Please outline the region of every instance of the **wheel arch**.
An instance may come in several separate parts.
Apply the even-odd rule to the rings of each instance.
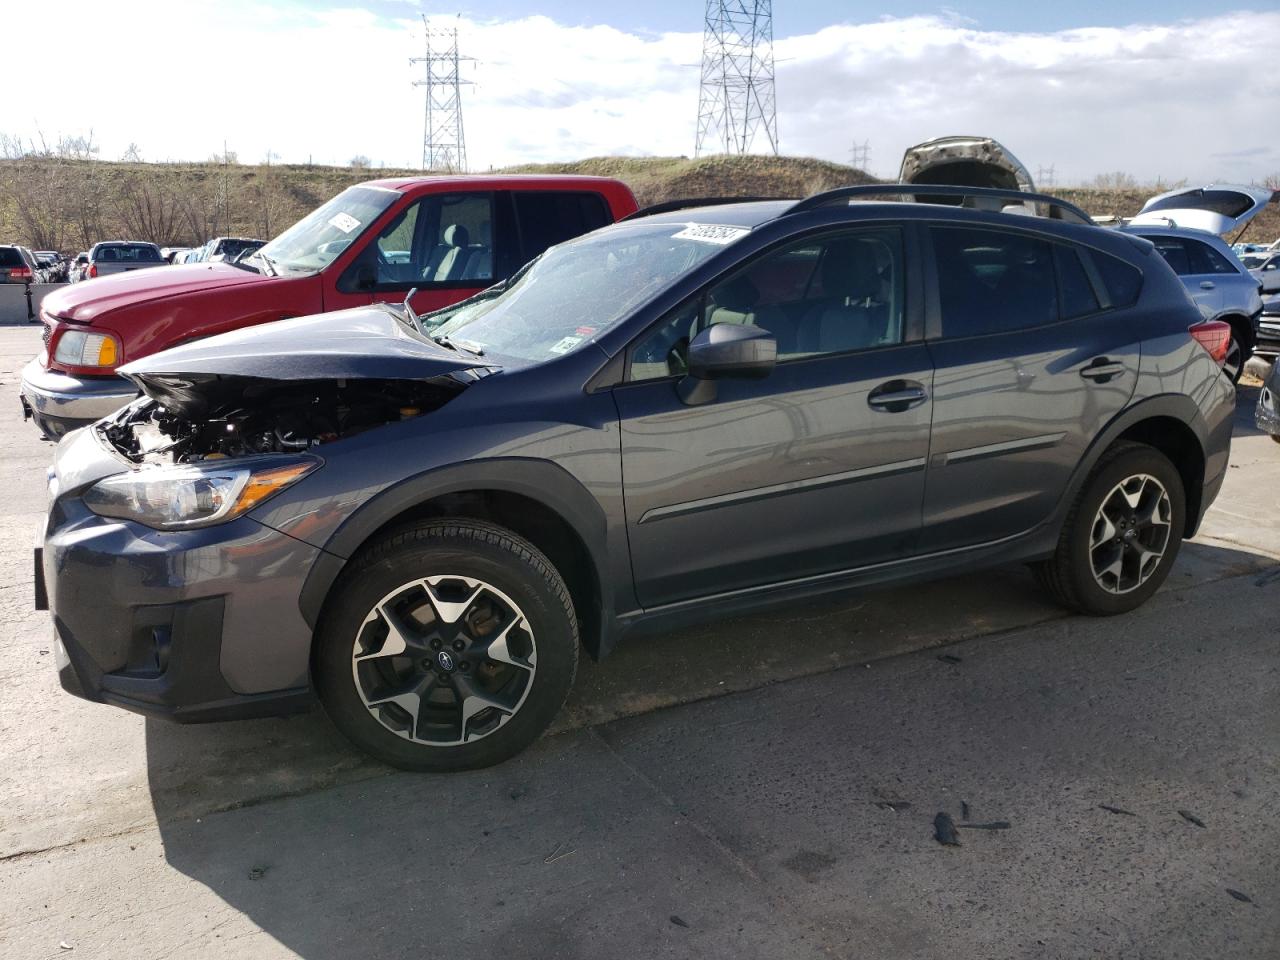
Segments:
[[[428,518],[459,517],[490,521],[514,532],[542,551],[565,579],[573,601],[583,646],[595,660],[611,651],[615,638],[613,591],[609,576],[606,515],[594,497],[568,471],[548,461],[506,458],[450,466],[404,480],[367,501],[334,532],[304,583],[298,606],[304,618],[313,631],[324,615],[324,607],[339,576],[366,546],[390,531]]]
[[[1209,430],[1201,410],[1189,396],[1167,393],[1141,401],[1119,414],[1096,438],[1076,469],[1060,510],[1063,516],[1077,496],[1103,454],[1117,442],[1129,441],[1143,443],[1157,449],[1171,460],[1182,478],[1186,500],[1186,527],[1184,537],[1189,538],[1196,532],[1203,512]]]

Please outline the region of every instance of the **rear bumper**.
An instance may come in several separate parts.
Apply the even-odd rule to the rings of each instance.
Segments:
[[[96,378],[78,377],[45,369],[36,358],[23,369],[21,388],[24,417],[31,417],[46,436],[55,439],[74,429],[87,425],[109,415],[137,397],[138,391],[129,381],[117,376]]]

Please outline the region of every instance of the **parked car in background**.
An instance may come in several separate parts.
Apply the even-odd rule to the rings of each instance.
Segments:
[[[23,370],[23,407],[47,436],[57,436],[111,413],[137,393],[135,385],[115,374],[117,366],[182,342],[269,321],[411,297],[412,307],[423,313],[451,305],[503,279],[550,246],[605,225],[636,211],[634,196],[624,184],[614,179],[570,176],[474,176],[378,180],[346,189],[240,263],[202,263],[113,277],[56,291],[44,300],[45,350]]]
[[[961,204],[875,202],[903,186],[833,190],[804,200],[743,203],[641,216],[554,247],[510,279],[465,302],[421,318],[405,306],[375,305],[261,326],[144,357],[124,369],[147,396],[58,446],[46,534],[37,562],[53,613],[61,681],[69,692],[157,716],[198,721],[285,712],[308,705],[311,687],[350,741],[385,762],[411,769],[452,770],[494,764],[522,750],[551,722],[570,691],[580,646],[599,658],[625,636],[883,583],[1026,561],[1060,604],[1098,616],[1134,610],[1157,590],[1218,492],[1227,468],[1236,394],[1214,356],[1230,338],[1225,324],[1203,320],[1173,273],[1144,240],[1094,226],[1074,206],[1033,194],[917,186],[915,196]],[[402,250],[393,212],[372,254]],[[994,212],[1025,200],[1055,219]],[[306,251],[330,234],[307,234]]]
[[[1264,298],[1262,308],[1255,331],[1255,354],[1274,363],[1280,356],[1280,294]]]
[[[89,252],[89,262],[84,274],[86,279],[102,277],[166,265],[158,246],[151,243],[136,241],[109,241],[95,244]]]
[[[57,251],[34,251],[38,269],[38,281],[47,283],[61,282],[63,278],[63,258]]]
[[[8,284],[13,283],[31,284],[35,282],[37,272],[39,268],[33,256],[23,247],[16,245],[0,245],[0,283]]]
[[[68,277],[69,282],[75,283],[85,278],[85,273],[87,269],[89,261],[89,255],[87,251],[83,251],[78,253],[72,262],[69,266]]]
[[[180,262],[177,258],[189,250],[189,248],[181,247],[161,247],[161,256],[170,264]]]
[[[1260,392],[1255,414],[1255,421],[1258,428],[1270,436],[1273,441],[1280,443],[1280,363],[1273,362],[1268,378]]]
[[[1280,293],[1280,251],[1264,251],[1260,252],[1244,254],[1239,257],[1241,264],[1261,282],[1264,295]]]
[[[1262,306],[1260,281],[1244,267],[1222,236],[1243,227],[1277,196],[1272,190],[1245,186],[1215,184],[1200,188],[1179,189],[1151,198],[1122,229],[1151,240],[1179,276],[1206,319],[1228,322],[1232,331],[1232,340],[1226,364],[1234,379],[1238,380],[1245,363],[1255,350],[1257,329]]]
[[[266,241],[249,238],[219,237],[212,240],[207,244],[202,260],[209,262],[234,261],[241,258],[243,254],[261,248]]]

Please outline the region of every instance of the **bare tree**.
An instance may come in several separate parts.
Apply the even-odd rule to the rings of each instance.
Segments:
[[[356,155],[351,158],[349,162],[349,167],[353,169],[360,170],[368,169],[371,165],[369,157],[362,155]]]

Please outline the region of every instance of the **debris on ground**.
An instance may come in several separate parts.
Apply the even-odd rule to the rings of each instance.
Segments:
[[[1194,814],[1186,810],[1179,809],[1177,812],[1181,817],[1194,825],[1201,828],[1205,828],[1206,824]]]
[[[60,941],[59,946],[58,944],[60,950],[69,951],[75,948],[70,944],[65,941]]]
[[[951,654],[939,654],[936,659],[943,662],[951,664],[958,664],[962,662],[962,658]]]
[[[959,828],[964,829],[991,830],[1006,830],[1011,828],[1011,823],[1007,821],[994,821],[983,823],[963,823],[959,824]]]
[[[873,805],[880,809],[889,810],[895,812],[906,810],[912,806],[911,802],[899,800],[880,800],[873,801]]]
[[[689,924],[677,915],[671,915],[669,918],[670,922],[675,925],[684,928],[689,928]]]
[[[955,824],[950,815],[944,812],[939,812],[934,819],[934,836],[939,844],[959,846],[960,842]]]
[[[1125,809],[1105,804],[1097,804],[1098,808],[1113,814],[1128,816],[1136,816],[1136,814]]]
[[[1238,901],[1246,903],[1253,903],[1252,898],[1240,891],[1229,888],[1225,888],[1227,893],[1232,897]]]
[[[253,866],[249,872],[249,879],[254,881],[259,880],[264,876],[268,869],[266,866]]]
[[[550,864],[569,856],[576,852],[576,848],[567,848],[565,844],[558,842],[552,851],[544,860],[544,864]]]
[[[961,815],[963,821],[970,821],[970,808],[968,802],[961,799]]]

